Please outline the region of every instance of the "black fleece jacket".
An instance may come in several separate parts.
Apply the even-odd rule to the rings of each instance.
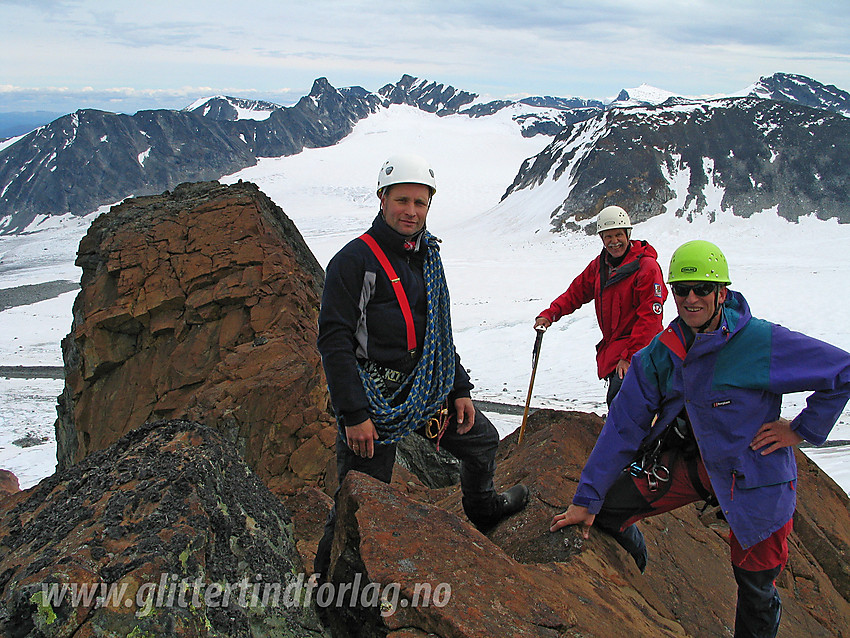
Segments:
[[[357,361],[370,360],[390,369],[408,372],[414,368],[420,355],[425,332],[427,307],[423,270],[426,247],[420,236],[413,242],[390,228],[379,213],[368,232],[384,251],[402,283],[412,311],[418,348],[413,355],[408,353],[404,317],[389,278],[368,245],[358,238],[351,241],[338,252],[328,264],[319,318],[318,348],[320,352],[334,410],[341,426],[354,426],[369,418],[368,401],[357,371]],[[456,370],[452,398],[469,397],[472,384],[456,353]]]

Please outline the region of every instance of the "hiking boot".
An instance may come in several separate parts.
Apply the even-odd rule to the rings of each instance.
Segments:
[[[522,484],[517,484],[508,490],[499,494],[498,499],[499,499],[501,508],[499,517],[504,518],[520,511],[525,507],[529,499],[529,491],[527,487]]]
[[[489,533],[500,521],[509,516],[520,511],[526,506],[529,496],[529,489],[522,484],[518,484],[508,490],[497,495],[489,513],[485,516],[479,515],[472,511],[467,511],[467,515],[478,530],[485,534]]]
[[[638,528],[636,524],[632,524],[623,530],[614,532],[608,532],[632,557],[640,572],[644,574],[648,561],[648,554],[643,534]]]

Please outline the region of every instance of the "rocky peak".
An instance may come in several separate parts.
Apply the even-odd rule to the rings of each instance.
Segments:
[[[302,111],[301,115],[307,115],[310,122],[316,122],[313,126],[318,129],[322,126],[335,132],[341,133],[350,131],[353,124],[378,108],[380,100],[377,96],[366,91],[360,87],[352,87],[346,90],[339,90],[332,86],[326,78],[318,78],[314,83],[309,94],[300,100],[294,109]],[[321,137],[321,131],[317,130],[316,137]],[[334,143],[329,140],[326,145]]]
[[[850,93],[831,85],[826,85],[803,75],[780,73],[776,73],[771,76],[761,78],[756,84],[749,88],[748,93],[761,98],[790,102],[813,108],[828,110],[850,117]]]
[[[452,86],[415,78],[406,74],[397,83],[384,86],[377,93],[386,99],[386,104],[404,104],[414,106],[422,110],[440,115],[446,115],[456,113],[464,106],[472,102],[477,96],[476,94],[459,90]]]
[[[212,182],[184,185],[162,195],[130,199],[95,220],[81,242],[76,263],[83,268],[81,290],[75,302],[72,330],[63,341],[66,381],[56,426],[59,468],[65,468],[116,441],[122,435],[150,420],[191,418],[222,432],[273,490],[287,493],[304,484],[322,485],[337,431],[326,411],[327,391],[315,342],[323,272],[290,219],[251,183],[239,183],[228,187]]]

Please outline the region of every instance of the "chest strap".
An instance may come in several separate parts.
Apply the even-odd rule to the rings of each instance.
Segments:
[[[408,299],[400,280],[384,252],[372,236],[367,233],[365,233],[358,238],[363,240],[372,251],[384,270],[392,285],[405,321],[408,351],[412,352],[416,350],[416,336],[412,313]]]

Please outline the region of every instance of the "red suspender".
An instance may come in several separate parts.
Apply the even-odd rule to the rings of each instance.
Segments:
[[[408,350],[412,352],[416,349],[416,337],[412,313],[408,299],[400,280],[385,254],[373,237],[366,233],[359,237],[366,243],[375,255],[386,273],[391,282],[404,318],[406,326],[407,340],[407,344]]]

